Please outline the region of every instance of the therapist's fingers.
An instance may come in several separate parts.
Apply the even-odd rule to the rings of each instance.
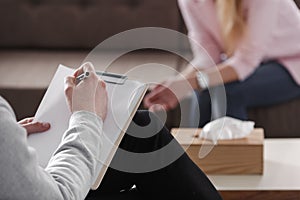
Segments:
[[[34,117],[31,117],[23,119],[19,121],[18,120],[18,125],[19,124],[24,128],[26,129],[28,135],[31,134],[36,133],[43,132],[49,129],[50,128],[50,124],[49,123],[37,122],[32,122],[34,121]]]
[[[66,99],[70,109],[72,108],[72,101],[73,91],[76,84],[75,83],[75,77],[73,76],[67,76],[65,79],[65,90],[64,88]]]
[[[25,124],[32,122],[34,119],[34,117],[31,117],[23,119],[19,121],[17,122],[22,125]]]
[[[107,114],[108,96],[106,88],[106,85],[104,81],[99,79],[98,82],[97,88],[95,96],[95,105],[96,113],[102,120],[106,120],[105,119],[107,115]]]
[[[45,132],[46,131],[50,128],[50,124],[49,123],[35,122],[31,122],[29,123],[21,125],[26,129],[28,135],[35,133]]]
[[[65,94],[69,96],[71,95],[76,84],[75,81],[75,77],[73,76],[68,76],[66,77],[65,78]]]
[[[95,72],[95,69],[92,63],[90,62],[86,62],[84,63],[74,72],[74,76],[76,77],[85,72]]]

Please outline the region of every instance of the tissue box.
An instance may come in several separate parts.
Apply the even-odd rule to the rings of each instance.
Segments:
[[[254,129],[247,137],[242,139],[224,140],[219,140],[217,145],[213,145],[210,141],[201,139],[198,137],[202,129],[180,128],[178,129],[172,129],[171,133],[177,140],[186,151],[190,158],[207,174],[263,174],[263,155],[264,137],[264,133],[263,129]],[[199,152],[201,148],[201,159],[199,156]]]

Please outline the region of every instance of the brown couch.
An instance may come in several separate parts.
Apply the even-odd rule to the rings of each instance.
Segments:
[[[75,68],[80,65],[91,49],[101,42],[113,35],[126,30],[134,28],[147,26],[162,27],[176,30],[180,30],[180,16],[175,0],[156,1],[144,0],[115,0],[111,1],[101,0],[0,0],[0,6],[0,89],[2,95],[6,97],[13,105],[16,111],[18,119],[34,114],[35,110],[57,67],[61,63]],[[155,62],[168,65],[174,68],[178,68],[177,58],[169,54],[155,51],[137,52],[124,56],[113,63],[110,69],[117,72],[124,72],[134,66],[149,62]],[[159,79],[160,80],[173,74],[163,74]],[[112,50],[118,49],[111,49],[103,53],[103,58]],[[177,44],[177,40],[172,43]]]
[[[18,119],[33,115],[59,63],[74,67],[79,66],[89,51],[99,43],[109,37],[120,32],[133,28],[151,26],[168,28],[185,33],[185,27],[175,0],[115,0],[111,1],[103,0],[0,0],[0,7],[0,94],[7,98],[14,108]],[[267,137],[300,137],[300,124],[298,120],[300,116],[300,98],[283,104],[249,110],[249,117],[256,122],[257,126],[265,128]],[[184,64],[178,56],[160,51],[149,50],[133,52],[122,57],[112,64],[111,71],[122,73],[137,65],[153,62],[164,64],[178,70],[184,69]],[[178,125],[178,109],[169,112],[167,126],[170,128]],[[149,77],[156,77],[151,81],[159,81],[175,73],[154,71]],[[190,54],[186,41],[179,41],[175,39],[172,45],[177,48]],[[118,50],[113,48],[103,54],[103,58],[112,50]]]

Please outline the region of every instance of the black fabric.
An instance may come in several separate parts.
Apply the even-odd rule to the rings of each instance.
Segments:
[[[120,149],[118,149],[108,170],[98,189],[89,193],[86,200],[107,199],[183,199],[189,200],[198,199],[206,200],[210,199],[217,200],[222,198],[205,175],[190,159],[181,147],[165,127],[162,126],[158,119],[152,114],[146,111],[138,111],[133,120],[129,128],[120,145]],[[137,153],[145,153],[145,160],[139,160],[136,162],[132,162],[124,150]],[[116,168],[121,165],[125,165],[124,169],[132,169],[136,166],[141,166],[136,170],[139,172],[125,172]],[[164,166],[153,171],[149,170],[147,173],[147,166],[151,165]],[[165,166],[165,161],[173,157],[178,159]],[[155,152],[154,157],[147,158],[147,152]],[[144,135],[152,135],[146,138],[140,138]],[[145,172],[138,170],[146,168]],[[131,188],[135,185],[136,187],[133,191]],[[168,149],[163,149],[168,147]]]

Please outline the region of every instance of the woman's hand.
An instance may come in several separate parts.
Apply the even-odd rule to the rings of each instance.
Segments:
[[[48,123],[37,122],[33,122],[34,118],[33,117],[29,118],[26,118],[18,122],[21,126],[27,130],[28,137],[30,134],[37,133],[38,133],[46,131],[50,128],[50,124]]]
[[[181,77],[176,77],[172,79],[170,79],[154,87],[150,93],[145,96],[144,101],[144,106],[150,110],[151,111],[158,111],[163,109],[167,111],[171,109],[174,109],[178,104],[184,97],[188,96],[193,89],[190,84],[185,78]]]
[[[95,113],[104,120],[107,114],[107,95],[106,86],[103,80],[99,79],[95,72],[94,66],[90,63],[85,63],[79,68],[75,72],[73,76],[66,77],[65,82],[65,93],[68,105],[72,113],[74,112],[83,110]],[[89,76],[81,81],[76,85],[76,78],[85,72],[89,72]]]

